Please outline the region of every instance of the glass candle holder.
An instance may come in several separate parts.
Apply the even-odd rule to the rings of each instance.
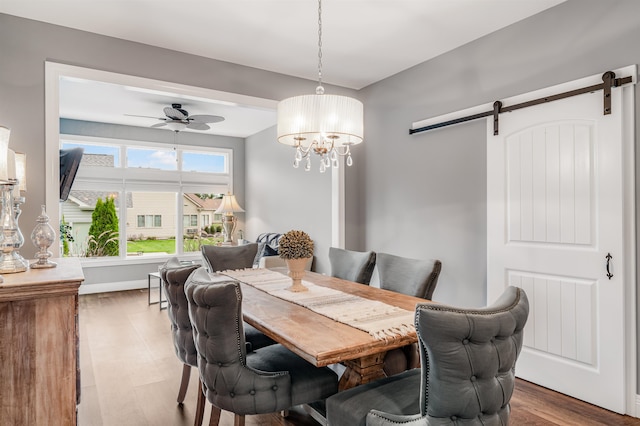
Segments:
[[[42,268],[49,268],[56,267],[57,263],[49,261],[49,258],[53,255],[48,249],[54,242],[56,237],[56,233],[49,223],[49,218],[46,213],[46,209],[43,204],[41,207],[41,213],[36,220],[37,224],[31,235],[31,241],[39,250],[36,254],[37,262],[31,263],[30,267],[35,269]]]
[[[0,273],[10,273],[25,272],[28,268],[29,264],[18,252],[24,243],[24,239],[18,225],[17,214],[15,210],[20,200],[14,200],[14,188],[19,184],[17,180],[9,180],[9,183],[0,185],[0,198],[1,202],[0,211],[0,228],[4,238],[0,242]]]

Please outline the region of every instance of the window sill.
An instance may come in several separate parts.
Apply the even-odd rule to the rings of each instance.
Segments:
[[[83,268],[95,268],[111,266],[121,266],[163,263],[169,259],[177,255],[148,255],[146,256],[132,256],[125,258],[108,258],[110,257],[102,258],[79,258]],[[187,254],[177,256],[180,260],[199,261],[201,260],[201,255],[198,251],[197,253]]]

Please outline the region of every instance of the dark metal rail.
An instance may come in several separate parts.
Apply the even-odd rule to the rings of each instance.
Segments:
[[[598,90],[604,90],[603,97],[604,101],[603,114],[607,115],[611,114],[611,88],[621,86],[632,82],[633,78],[631,76],[620,78],[615,78],[615,73],[611,71],[607,71],[602,76],[603,82],[598,84],[565,92],[509,106],[503,107],[501,101],[494,102],[492,110],[472,115],[409,130],[409,134],[413,134],[474,120],[481,118],[492,116],[494,117],[494,135],[498,135],[499,128],[498,117],[500,113],[508,112],[532,106],[550,102],[582,94],[594,92]]]

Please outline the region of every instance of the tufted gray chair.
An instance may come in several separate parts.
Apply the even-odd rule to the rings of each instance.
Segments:
[[[257,253],[258,243],[248,243],[250,244],[235,246],[227,246],[201,245],[201,251],[206,265],[211,272],[216,272],[226,270],[232,270],[250,268],[252,267]]]
[[[380,252],[377,256],[377,269],[381,288],[400,293],[430,300],[436,287],[441,268],[441,262],[435,259],[421,260],[402,257]],[[417,343],[390,351],[385,355],[384,370],[387,376],[397,374],[408,369],[417,368],[419,364],[419,353]]]
[[[293,406],[323,399],[337,392],[338,388],[337,375],[327,367],[317,368],[280,345],[272,345],[247,355],[244,343],[242,312],[242,291],[238,282],[227,277],[212,275],[202,268],[197,270],[189,277],[185,290],[189,305],[190,318],[194,328],[194,339],[198,355],[198,368],[206,397],[213,404],[210,425],[218,425],[221,409],[235,413],[235,425],[244,425],[244,415],[278,412]]]
[[[435,259],[425,260],[412,259],[393,255],[385,253],[379,253],[376,260],[380,284],[381,288],[405,294],[430,300],[436,287],[438,279],[442,266],[440,261]]]
[[[515,364],[522,348],[523,331],[529,312],[529,305],[525,292],[520,288],[508,287],[498,300],[490,307],[478,309],[463,309],[437,304],[419,304],[416,309],[416,326],[420,342],[421,368],[408,371],[341,392],[326,400],[328,426],[391,426],[406,425],[439,426],[444,425],[503,426],[509,423],[510,407],[509,402],[515,386]]]
[[[201,247],[202,254],[207,268],[210,272],[218,272],[226,270],[231,270],[252,268],[257,252],[258,246],[257,242],[239,246],[225,246],[203,245]],[[246,343],[249,351],[255,350],[275,343],[274,341],[249,324],[245,323],[244,326]]]
[[[168,302],[167,312],[171,323],[171,331],[176,355],[183,364],[182,378],[177,399],[178,404],[183,403],[188,387],[190,376],[191,366],[197,366],[197,354],[194,343],[191,323],[188,311],[188,303],[184,291],[184,284],[191,273],[199,267],[198,265],[183,266],[177,258],[172,258],[163,265],[160,269],[161,280]],[[196,425],[201,424],[204,410],[204,398],[199,395],[196,410]]]
[[[329,252],[329,258],[331,266],[331,276],[368,285],[370,282],[376,261],[376,253],[372,251],[364,252],[352,251],[334,247],[330,247]]]

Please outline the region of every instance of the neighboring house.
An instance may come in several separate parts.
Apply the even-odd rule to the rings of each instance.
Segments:
[[[203,232],[205,228],[215,224],[221,224],[222,219],[220,214],[215,214],[215,211],[220,205],[222,198],[202,198],[194,193],[184,193],[183,218],[184,232],[188,235],[192,235],[198,232]]]

